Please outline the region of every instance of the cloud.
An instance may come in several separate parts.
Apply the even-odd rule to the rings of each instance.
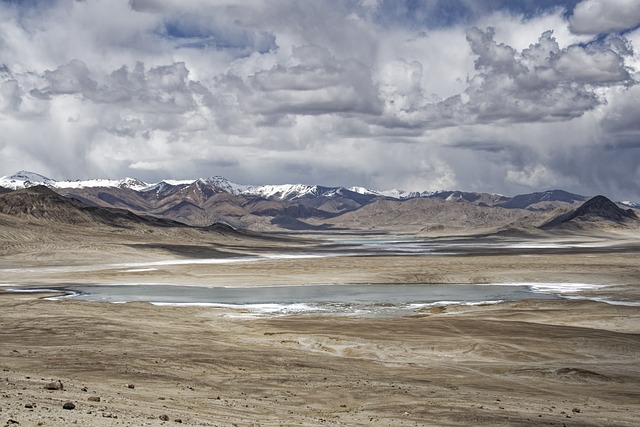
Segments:
[[[85,64],[79,60],[75,59],[67,64],[62,65],[53,71],[46,70],[42,78],[49,84],[42,89],[32,89],[31,94],[37,97],[45,99],[51,98],[52,96],[59,95],[82,93],[82,94],[89,95],[95,91],[97,87],[97,83],[89,77],[89,71]]]
[[[542,0],[477,2],[468,0],[392,1],[333,0],[324,2],[274,1],[138,0],[90,1],[59,0],[52,2],[0,2],[0,172],[31,168],[55,178],[111,177],[134,176],[142,179],[183,178],[221,174],[241,183],[298,182],[423,190],[453,188],[512,193],[552,186],[587,193],[637,193],[638,129],[637,123],[640,32],[627,30],[635,9],[627,9],[613,33],[595,36],[600,21],[631,2],[610,2],[607,9],[586,21],[591,1]]]
[[[625,63],[625,57],[630,51],[618,53],[604,43],[583,45],[574,44],[562,49],[551,31],[544,32],[535,43],[520,51],[508,45],[495,41],[495,30],[491,26],[484,31],[474,27],[467,30],[466,37],[475,58],[475,74],[468,78],[467,87],[464,92],[436,102],[425,96],[420,86],[422,64],[415,62],[411,65],[398,61],[386,63],[382,70],[394,70],[381,73],[381,89],[386,101],[384,118],[378,122],[388,127],[421,127],[426,129],[497,122],[506,123],[571,120],[601,105],[604,101],[599,94],[599,88],[636,84]],[[408,84],[411,88],[410,93],[406,90]]]
[[[582,0],[575,8],[572,15],[569,20],[573,31],[582,34],[593,34],[618,32],[630,29],[640,25],[640,3],[635,0]]]
[[[502,120],[517,122],[567,120],[578,116],[602,103],[597,94],[596,88],[633,83],[631,77],[625,66],[624,58],[606,47],[595,45],[582,46],[574,45],[561,49],[550,30],[542,34],[538,42],[519,52],[508,46],[494,42],[494,30],[490,27],[485,31],[473,28],[466,33],[473,51],[478,57],[475,64],[478,73],[474,76],[466,93],[470,97],[465,109],[475,114],[479,121]]]
[[[517,169],[510,168],[507,170],[506,177],[507,181],[517,184],[524,187],[533,188],[548,188],[553,186],[560,182],[561,178],[557,176],[554,172],[544,165],[538,164],[528,165],[526,167]]]
[[[364,65],[354,60],[339,60],[332,56],[327,49],[318,46],[309,45],[293,48],[293,53],[286,63],[275,66],[270,69],[257,72],[248,79],[248,83],[254,94],[243,101],[243,106],[246,111],[265,114],[315,114],[342,113],[379,114],[381,110],[377,90],[373,85],[370,69]]]

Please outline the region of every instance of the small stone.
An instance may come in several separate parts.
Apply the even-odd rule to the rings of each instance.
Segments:
[[[15,420],[11,419],[9,419],[6,424],[7,425],[19,424],[19,422]]]
[[[100,402],[101,400],[102,399],[98,396],[90,396],[89,398],[88,396],[88,401],[95,402]]]
[[[127,388],[131,389],[135,389],[135,385],[133,384],[127,384],[127,386],[126,384]]]
[[[578,408],[573,408],[572,411],[574,413],[580,413],[580,409]]]
[[[74,403],[70,402],[65,402],[63,406],[63,409],[70,410],[74,410],[76,407]]]
[[[34,406],[32,405],[34,404],[28,403],[23,406],[28,409],[33,409]]]
[[[88,391],[88,389],[86,386],[82,388],[81,391],[86,392]]]
[[[58,381],[51,382],[47,384],[46,384],[44,388],[48,390],[63,390],[64,387],[62,382],[58,380]]]
[[[180,419],[175,419],[174,422],[177,423],[182,423],[182,420]]]
[[[159,416],[159,419],[163,421],[169,421],[169,416],[165,414]]]

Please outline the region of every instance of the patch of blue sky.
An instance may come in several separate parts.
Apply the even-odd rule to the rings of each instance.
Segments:
[[[214,23],[205,23],[191,22],[183,20],[175,20],[166,22],[161,32],[162,36],[176,40],[177,44],[181,47],[200,49],[233,50],[249,54],[253,52],[265,53],[277,48],[276,39],[274,35],[264,31],[256,31],[235,27],[228,26],[222,27],[218,26]]]
[[[581,0],[484,0],[480,1],[474,0],[407,0],[403,1],[389,0],[382,0],[377,10],[376,19],[380,24],[387,26],[407,26],[415,28],[426,28],[431,29],[444,28],[459,25],[472,25],[478,19],[484,15],[500,11],[504,11],[514,15],[521,15],[526,19],[530,19],[553,10],[563,9],[566,18],[571,14],[575,6]]]

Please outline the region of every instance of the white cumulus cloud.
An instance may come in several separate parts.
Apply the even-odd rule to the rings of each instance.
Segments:
[[[58,0],[54,2],[0,2],[0,175],[28,168],[57,179],[132,176],[147,180],[222,175],[243,183],[297,182],[407,190],[468,189],[508,193],[535,190],[555,184],[575,192],[620,194],[621,199],[640,199],[636,176],[640,160],[639,129],[637,125],[640,33],[637,1],[583,0],[572,10],[565,10],[567,2],[471,2],[466,0],[394,1],[314,1],[98,0],[90,1]]]
[[[636,0],[583,0],[576,6],[570,19],[571,27],[574,32],[585,34],[592,34],[617,32],[640,26],[640,3]]]

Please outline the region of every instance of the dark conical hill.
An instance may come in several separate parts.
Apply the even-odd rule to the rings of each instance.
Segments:
[[[588,200],[578,208],[555,218],[543,225],[542,228],[550,228],[578,222],[606,222],[610,223],[623,224],[629,221],[633,221],[639,219],[632,209],[622,209],[613,202],[604,196],[598,195]]]

